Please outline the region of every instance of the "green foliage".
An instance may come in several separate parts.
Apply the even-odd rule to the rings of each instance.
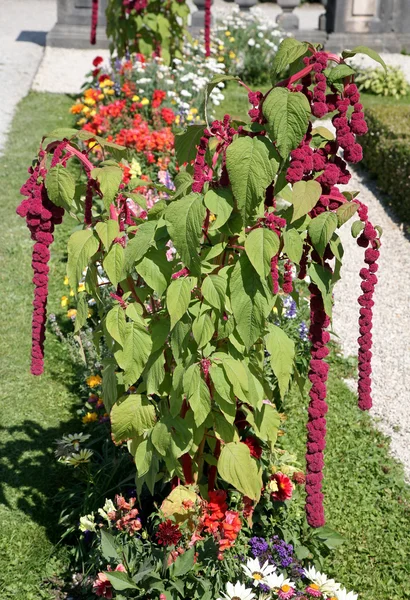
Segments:
[[[410,148],[409,144],[410,134],[410,109],[406,106],[391,107],[387,106],[375,106],[367,111],[366,117],[371,134],[363,137],[360,141],[363,147],[364,165],[375,178],[381,191],[387,194],[386,201],[399,218],[406,223],[410,223]]]
[[[410,87],[407,81],[404,73],[400,67],[394,67],[390,66],[385,70],[381,68],[371,69],[364,69],[355,77],[355,81],[360,91],[362,91],[379,96],[386,96],[398,99],[402,96],[406,96],[410,92]]]
[[[141,11],[132,10],[128,11],[121,0],[109,0],[106,11],[107,17],[107,35],[110,40],[110,48],[112,53],[116,53],[120,58],[129,53],[139,52],[148,57],[159,51],[162,58],[166,64],[170,64],[173,58],[182,56],[182,46],[189,12],[189,8],[185,1],[172,0],[166,3],[161,0],[148,0],[148,6]]]

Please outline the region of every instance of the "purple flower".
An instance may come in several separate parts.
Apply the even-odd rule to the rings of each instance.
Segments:
[[[255,558],[261,556],[261,555],[266,553],[269,549],[269,545],[267,541],[263,538],[255,536],[249,540],[249,544],[251,548],[252,553]]]
[[[302,341],[308,341],[308,328],[305,322],[303,320],[299,326],[299,336]]]

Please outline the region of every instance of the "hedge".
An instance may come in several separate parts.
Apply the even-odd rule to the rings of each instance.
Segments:
[[[376,106],[366,110],[366,118],[369,128],[369,133],[360,139],[363,149],[364,158],[362,163],[372,175],[376,178],[379,189],[387,195],[387,203],[402,221],[410,223],[410,107],[404,106]]]

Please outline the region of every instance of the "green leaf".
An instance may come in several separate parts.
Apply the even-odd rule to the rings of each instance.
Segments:
[[[144,369],[152,348],[152,340],[147,330],[138,323],[127,323],[127,327],[124,342],[120,365],[124,370],[124,384],[128,387],[132,385],[138,380]]]
[[[350,58],[358,54],[364,54],[368,56],[380,64],[384,69],[387,74],[387,68],[385,63],[378,53],[371,49],[365,46],[358,46],[350,50],[346,50],[342,52],[342,58]]]
[[[192,333],[194,338],[198,345],[198,349],[202,348],[211,340],[215,330],[213,323],[208,313],[203,313],[196,318],[193,323],[192,328]]]
[[[321,293],[323,299],[325,311],[330,318],[332,314],[332,307],[333,303],[332,298],[332,272],[322,266],[312,262],[308,270],[308,274],[314,284],[315,283]]]
[[[196,148],[199,143],[205,129],[205,125],[191,125],[182,133],[175,135],[175,148],[176,158],[179,164],[189,163],[196,158]]]
[[[183,317],[187,310],[190,303],[192,282],[190,278],[180,277],[180,278],[173,280],[167,290],[166,297],[167,307],[171,320],[171,329],[173,329],[176,323]]]
[[[292,222],[296,221],[303,216],[310,212],[316,205],[321,195],[322,191],[321,185],[316,180],[312,180],[308,181],[301,181],[297,182],[293,185],[291,201],[293,205],[293,209]]]
[[[232,391],[232,387],[225,373],[224,369],[220,366],[213,364],[210,368],[210,374],[213,385],[218,395],[227,402],[230,403],[235,404],[235,397]]]
[[[327,79],[328,84],[331,85],[335,82],[339,81],[356,73],[355,69],[354,69],[346,64],[340,64],[332,68],[329,73]]]
[[[195,556],[195,549],[196,548],[192,547],[181,555],[179,555],[173,564],[172,569],[171,568],[173,577],[181,577],[187,574],[192,568],[194,564]]]
[[[126,322],[124,310],[119,304],[115,306],[107,313],[106,318],[105,325],[108,332],[114,340],[122,346],[123,346],[126,333]]]
[[[117,392],[117,380],[116,371],[117,367],[116,363],[111,360],[105,364],[102,374],[103,381],[102,382],[102,395],[105,408],[108,413],[110,412],[112,407],[116,402],[118,397]]]
[[[278,381],[281,398],[283,398],[287,391],[293,369],[293,363],[295,355],[295,344],[282,329],[270,323],[268,326],[268,333],[265,339],[266,348],[270,355],[269,360],[273,371]]]
[[[86,323],[88,316],[89,309],[88,304],[86,298],[86,293],[83,292],[78,295],[77,302],[77,313],[75,318],[75,322],[74,333],[77,333]]]
[[[271,260],[277,253],[279,249],[279,239],[278,235],[269,229],[260,227],[251,231],[245,241],[245,250],[250,261],[260,277],[266,278],[269,274],[271,269]]]
[[[128,575],[126,572],[116,571],[106,571],[105,574],[112,585],[113,588],[117,591],[123,591],[129,589],[138,589],[138,587]]]
[[[234,195],[244,223],[248,224],[249,218],[253,216],[264,197],[266,189],[271,183],[278,169],[279,162],[276,158],[276,152],[274,146],[265,138],[245,136],[236,138],[228,147],[226,153],[226,164]]]
[[[101,528],[101,551],[103,556],[107,562],[111,562],[111,559],[119,559],[118,553],[115,546],[115,539],[113,535]]]
[[[359,220],[352,223],[351,230],[352,236],[355,238],[359,237],[358,236],[364,228],[365,224],[361,221]]]
[[[333,234],[337,227],[338,221],[336,214],[326,211],[315,217],[308,225],[308,232],[311,240],[314,247],[321,257],[323,257],[326,248]]]
[[[276,146],[282,158],[287,158],[291,150],[296,149],[306,133],[309,121],[310,114],[310,105],[305,95],[300,92],[291,92],[285,88],[274,88],[268,95],[263,104],[263,113],[267,121],[267,128],[272,141],[276,143]]]
[[[202,285],[201,291],[204,298],[211,306],[221,311],[225,308],[225,304],[227,283],[225,279],[219,275],[211,274],[204,278]]]
[[[230,484],[241,493],[254,500],[258,501],[260,497],[262,485],[262,479],[256,461],[251,457],[249,449],[245,444],[232,442],[225,445],[222,449],[218,462],[218,471],[223,480]]]
[[[184,196],[191,186],[193,181],[192,175],[186,171],[181,171],[175,176],[174,182],[176,189],[173,195],[173,200],[181,196]]]
[[[135,263],[140,261],[154,243],[155,234],[158,224],[156,221],[147,221],[139,225],[135,235],[128,243],[125,249],[125,270],[130,273]]]
[[[130,394],[117,401],[112,408],[111,413],[111,418],[112,436],[116,443],[140,436],[152,429],[156,421],[155,410],[154,406],[150,404],[148,400],[137,394]]]
[[[339,207],[336,212],[338,224],[338,227],[342,226],[345,223],[356,213],[358,209],[358,205],[353,202],[346,202]]]
[[[108,219],[110,220],[98,222],[95,226],[95,229],[100,239],[104,246],[105,250],[109,251],[108,250],[112,243],[114,239],[120,236],[119,226],[118,222],[112,219]]]
[[[277,76],[288,67],[288,66],[306,53],[308,49],[308,44],[305,42],[301,42],[293,38],[285,38],[281,43],[275,56],[272,64],[271,73],[271,78],[273,85],[276,81]]]
[[[276,443],[278,430],[280,425],[280,417],[276,407],[271,404],[263,404],[260,410],[254,410],[252,414],[252,419],[249,415],[251,411],[247,411],[247,418],[251,423],[259,438],[270,443],[272,447]]]
[[[228,220],[232,212],[234,206],[234,202],[231,190],[228,188],[217,188],[216,190],[212,189],[207,192],[204,199],[205,205],[211,213],[212,213],[218,216],[212,224],[211,222],[210,230],[218,229],[224,225]]]
[[[228,379],[232,385],[234,394],[240,399],[246,403],[248,400],[247,394],[249,387],[248,373],[241,361],[232,358],[226,355],[222,362],[223,368]]]
[[[108,210],[117,193],[123,177],[123,172],[120,167],[110,166],[106,166],[101,168],[96,168],[91,171],[91,176],[99,182],[101,191],[103,195],[103,200],[105,208]]]
[[[272,307],[272,297],[266,285],[262,281],[250,262],[246,255],[242,255],[235,265],[230,278],[229,285],[232,309],[239,334],[246,348],[250,348],[263,333],[265,325],[266,318]]]
[[[103,263],[103,267],[109,279],[114,287],[117,288],[119,282],[125,278],[125,273],[124,268],[125,260],[124,249],[120,243],[114,243],[111,248],[105,257]]]
[[[296,229],[289,229],[284,231],[282,237],[284,245],[283,251],[285,252],[290,260],[298,265],[302,256],[303,250],[303,241],[299,233]]]
[[[97,251],[99,247],[99,242],[91,229],[87,229],[83,230],[75,231],[70,237],[68,241],[68,255],[67,274],[70,286],[74,291],[76,293],[79,281],[81,280],[84,269],[86,268],[90,259]]]
[[[211,402],[209,390],[205,382],[201,376],[199,364],[194,364],[188,368],[183,377],[183,388],[187,398],[187,400],[194,414],[195,425],[196,424],[198,428],[205,420],[211,411]]]
[[[45,181],[45,184],[49,198],[56,205],[64,208],[65,210],[70,211],[72,206],[75,193],[75,182],[74,178],[68,170],[61,164],[57,164],[48,171]]]
[[[167,261],[165,253],[151,248],[148,252],[136,266],[136,271],[153,290],[160,296],[164,293],[168,285],[171,275],[172,268],[171,264]]]
[[[195,275],[200,275],[201,265],[198,250],[202,231],[202,227],[206,212],[202,196],[196,193],[192,193],[174,202],[169,205],[165,214],[165,219],[168,224],[168,230],[173,243],[186,267]]]

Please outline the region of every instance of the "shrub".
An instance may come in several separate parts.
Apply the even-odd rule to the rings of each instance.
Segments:
[[[371,69],[364,69],[354,78],[360,90],[376,95],[383,96],[389,96],[399,98],[409,93],[410,87],[407,81],[404,73],[400,67],[387,66],[387,71],[381,68]]]
[[[367,110],[367,117],[370,133],[361,139],[363,150],[363,162],[365,166],[376,179],[379,189],[387,195],[388,203],[399,218],[406,223],[410,223],[410,107],[404,106],[377,106]]]

